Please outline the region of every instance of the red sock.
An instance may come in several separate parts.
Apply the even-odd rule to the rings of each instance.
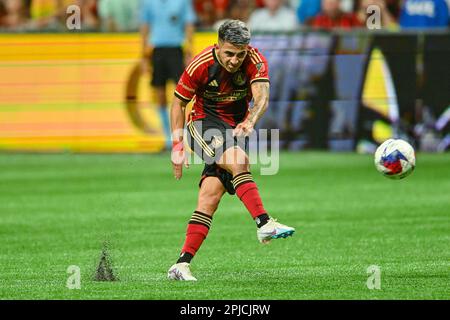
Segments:
[[[187,227],[186,238],[184,245],[183,244],[182,252],[186,252],[194,256],[202,244],[208,233],[212,217],[197,211],[195,211]]]
[[[244,204],[251,215],[254,219],[262,214],[266,213],[256,184],[253,182],[252,177],[250,172],[245,172],[237,175],[233,178],[232,182],[235,189],[237,195]]]

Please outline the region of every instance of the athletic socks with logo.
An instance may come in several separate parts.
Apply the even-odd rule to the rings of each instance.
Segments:
[[[208,234],[212,219],[212,217],[204,213],[195,210],[188,224],[186,234],[186,239],[182,249],[180,257],[176,263],[185,262],[189,262],[193,257],[202,244],[207,235]]]
[[[266,224],[269,221],[270,217],[265,213],[255,218],[255,222],[256,222],[258,228],[260,228]]]
[[[178,260],[177,259],[177,263],[182,263],[187,262],[185,263],[190,263],[193,257],[193,255],[187,252],[182,252]]]

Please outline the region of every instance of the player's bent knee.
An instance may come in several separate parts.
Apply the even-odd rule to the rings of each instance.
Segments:
[[[197,210],[205,213],[209,215],[213,215],[215,211],[216,211],[220,202],[222,195],[222,194],[218,195],[217,194],[213,195],[209,195],[201,197],[200,197]]]
[[[224,194],[225,190],[220,180],[216,177],[208,177],[203,181],[199,195],[197,209],[199,211],[212,216],[217,209],[223,194]]]
[[[235,175],[240,173],[249,171],[250,168],[248,155],[240,148],[228,148],[223,155],[218,163],[220,167]]]
[[[245,172],[249,172],[250,171],[250,167],[248,163],[246,164],[235,164],[231,166],[229,171],[231,171],[232,175],[235,176],[238,174]]]
[[[248,164],[244,165],[238,165],[233,168],[233,176],[237,175],[237,174],[245,172],[249,172],[250,170],[250,168]]]

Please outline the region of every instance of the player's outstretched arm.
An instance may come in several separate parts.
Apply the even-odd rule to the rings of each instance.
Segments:
[[[247,136],[251,134],[256,123],[260,119],[267,109],[269,101],[270,86],[269,82],[256,81],[251,84],[251,88],[254,100],[254,104],[245,120],[237,125],[234,131],[235,136]]]
[[[170,116],[171,123],[172,137],[172,149],[171,158],[174,176],[178,181],[182,176],[182,169],[183,163],[187,169],[189,167],[186,155],[185,156],[183,141],[183,132],[185,120],[185,110],[187,103],[181,100],[175,96],[173,99]]]

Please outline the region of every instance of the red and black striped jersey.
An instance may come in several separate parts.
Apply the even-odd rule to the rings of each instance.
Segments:
[[[231,73],[226,70],[220,63],[216,55],[215,46],[210,46],[205,49],[193,59],[185,69],[175,89],[175,96],[184,101],[188,102],[195,98],[190,120],[195,120],[207,118],[213,118],[217,120],[224,121],[233,127],[244,120],[248,112],[249,104],[252,98],[251,84],[256,81],[269,81],[268,66],[266,59],[257,49],[249,46],[247,55],[238,71]]]

